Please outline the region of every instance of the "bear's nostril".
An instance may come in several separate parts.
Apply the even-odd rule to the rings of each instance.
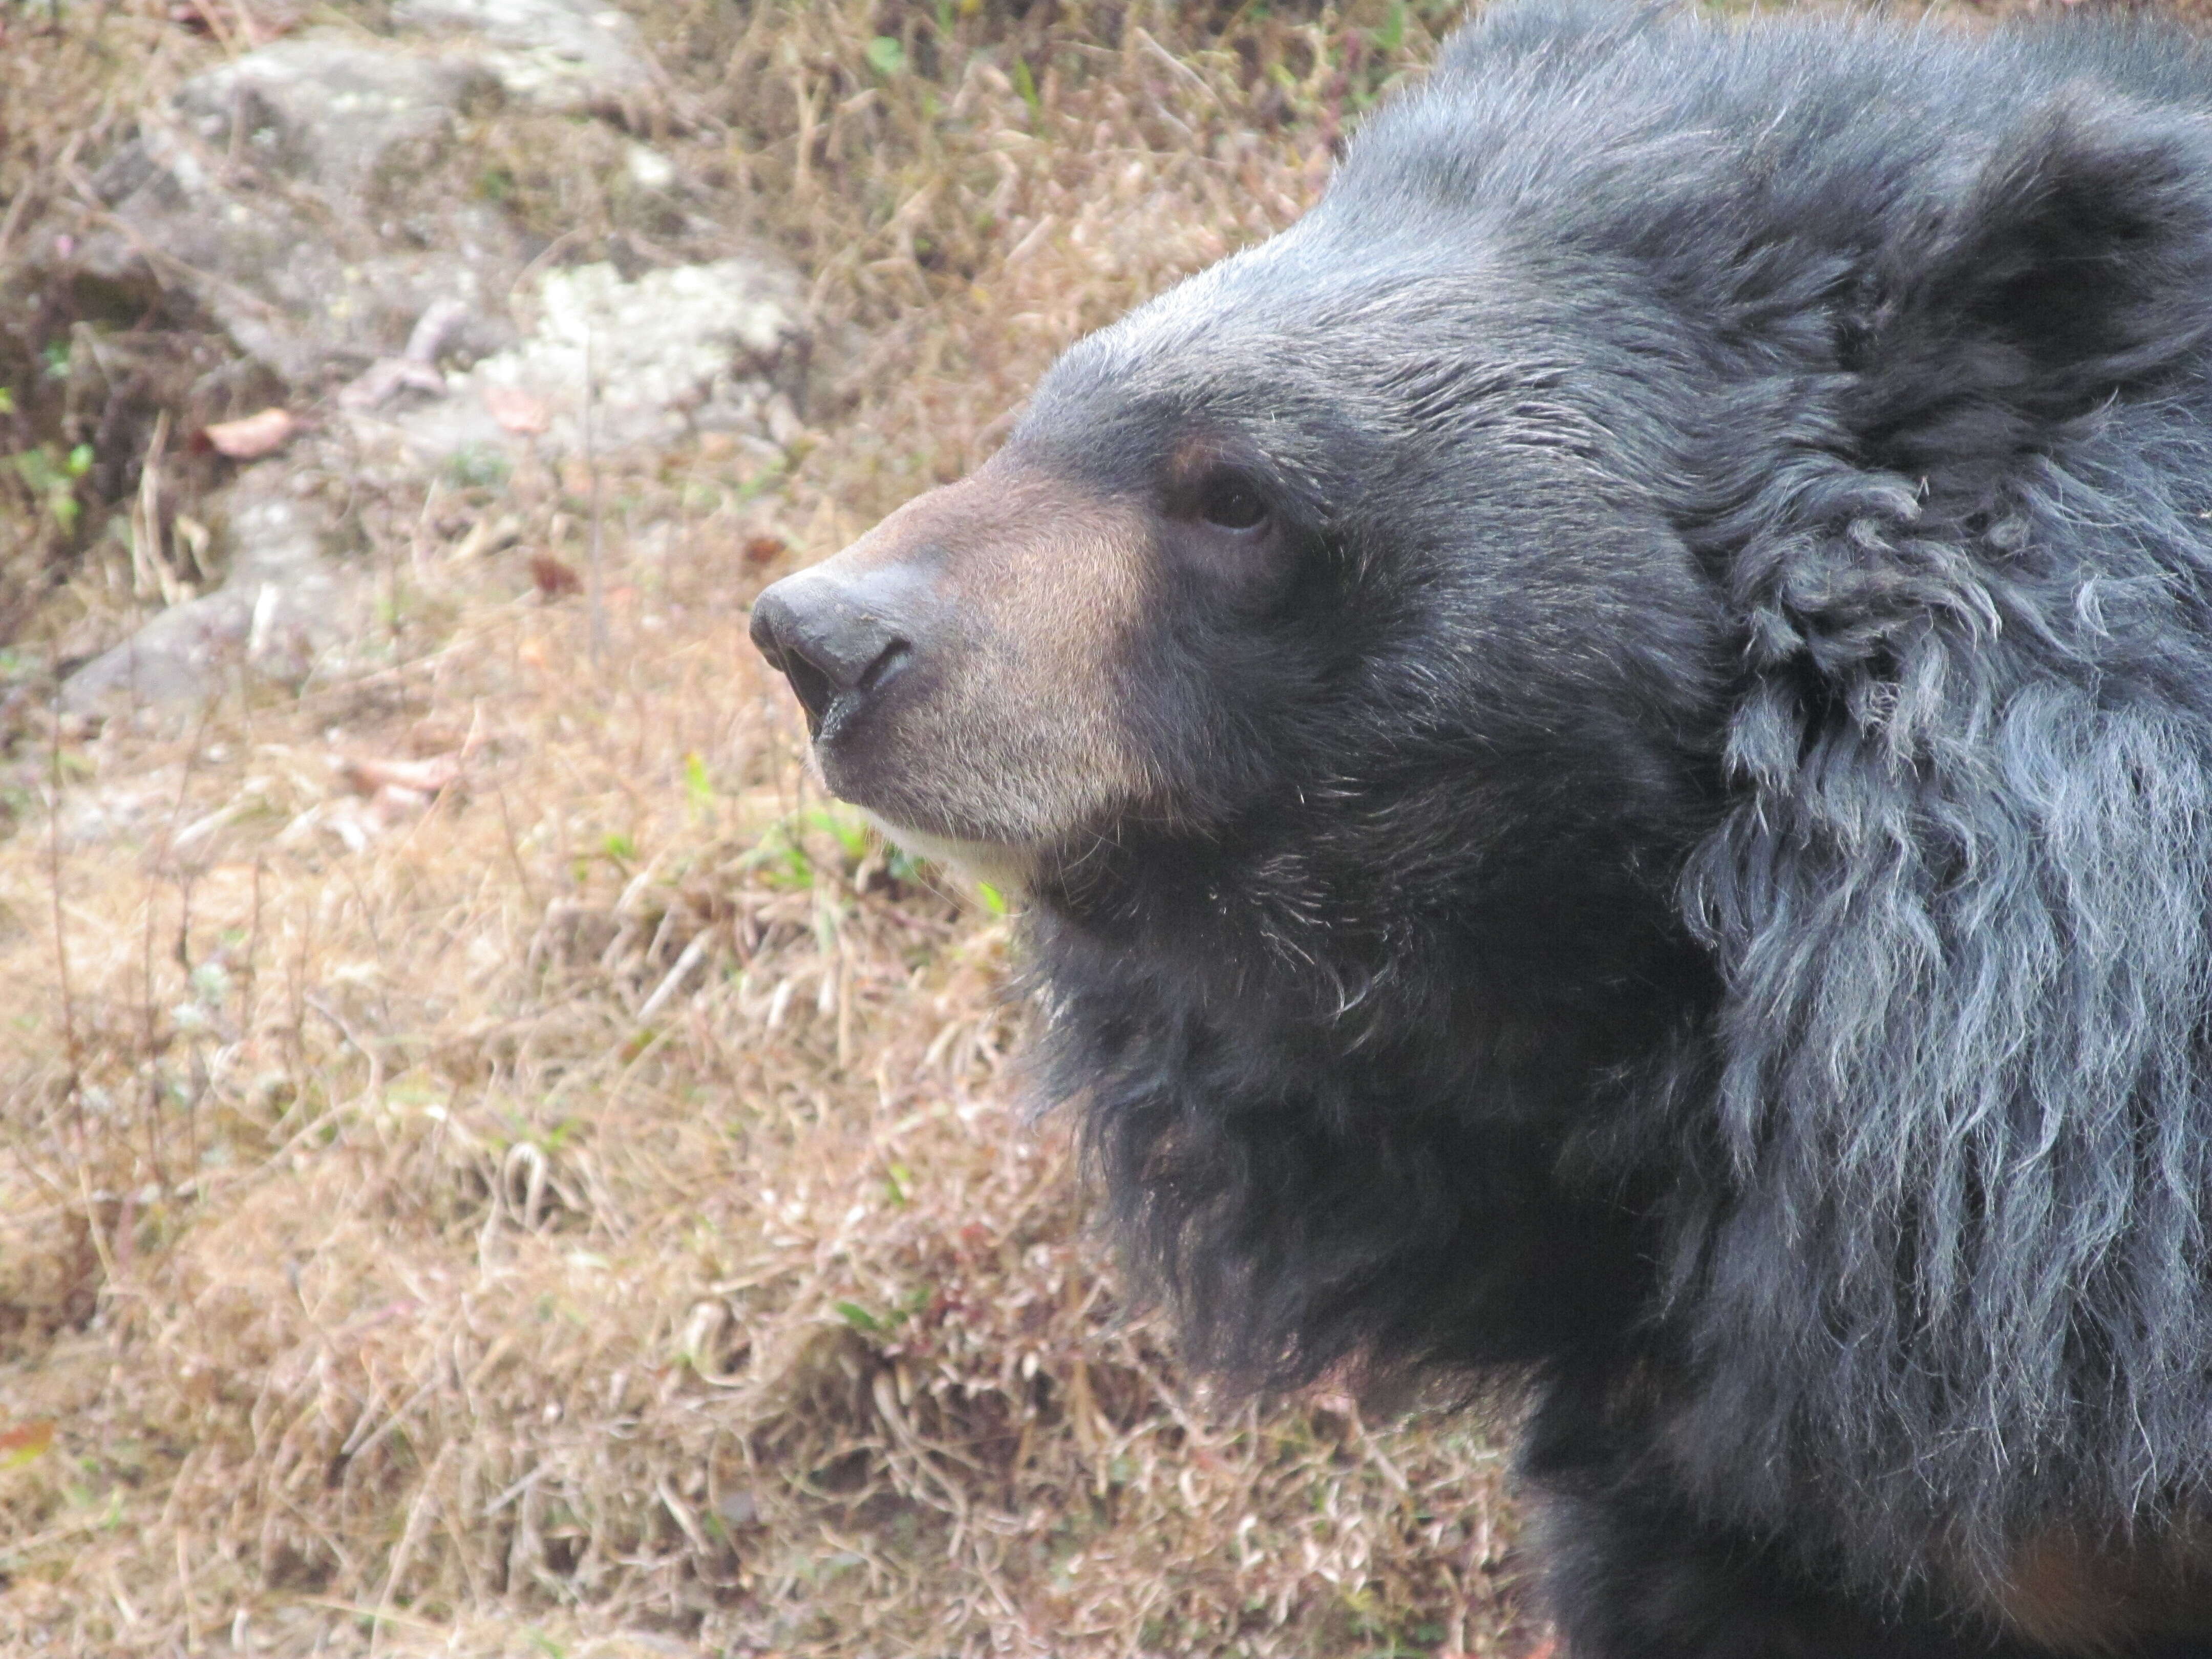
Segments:
[[[911,653],[911,647],[905,639],[893,639],[864,672],[855,689],[864,694],[872,692],[903,665]]]
[[[802,706],[805,716],[810,738],[819,735],[823,719],[836,692],[826,674],[801,654],[793,653],[778,659],[771,656],[771,661],[785,675]]]

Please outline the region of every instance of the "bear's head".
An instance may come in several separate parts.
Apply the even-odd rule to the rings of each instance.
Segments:
[[[1807,151],[1796,173],[1761,171],[1755,112],[1728,110],[1724,63],[1702,85],[1654,68],[1665,37],[1619,15],[1578,41],[1580,90],[1559,94],[1560,26],[1513,11],[1462,36],[1431,84],[1364,129],[1323,201],[1291,230],[1211,268],[1074,347],[1048,372],[1004,447],[972,477],[913,501],[840,556],[770,587],[755,609],[753,635],[805,703],[823,781],[915,848],[1053,897],[1113,847],[1230,848],[1241,872],[1288,848],[1306,874],[1334,847],[1333,891],[1367,864],[1388,865],[1401,906],[1432,913],[1504,890],[1670,889],[1693,844],[1731,805],[1723,774],[1747,777],[1744,690],[1787,657],[1785,722],[1827,718],[1817,681],[1855,663],[1895,680],[1887,617],[1838,618],[1841,645],[1806,624],[1831,599],[1927,611],[1928,589],[1868,587],[1875,540],[1970,541],[1999,520],[2028,459],[2194,349],[2203,224],[2194,134],[2062,87],[1966,167],[1935,167],[1917,132],[1881,167],[1841,145]],[[1842,78],[1806,93],[1844,120],[1875,92]],[[1372,885],[1328,911],[1372,914]]]
[[[1048,889],[1107,841],[1231,839],[1297,816],[1308,848],[1325,822],[1352,838],[1449,779],[1465,854],[1525,852],[1531,824],[1602,819],[1618,830],[1680,805],[1709,749],[1722,607],[1639,470],[1656,436],[1587,321],[1544,295],[1545,276],[1489,252],[1440,198],[1382,223],[1355,170],[1293,231],[1209,270],[1070,350],[1045,378],[1008,441],[975,475],[911,501],[840,556],[775,585],[757,602],[753,635],[805,703],[823,780],[918,849]]]

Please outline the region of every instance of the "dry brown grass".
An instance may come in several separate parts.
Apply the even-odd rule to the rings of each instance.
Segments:
[[[1286,17],[1170,7],[763,5],[658,0],[643,14],[672,83],[652,136],[701,186],[706,223],[665,223],[624,192],[614,136],[567,123],[486,163],[574,257],[696,257],[745,234],[791,247],[808,270],[830,362],[798,465],[764,472],[712,446],[620,469],[607,480],[611,651],[593,663],[582,600],[540,595],[531,558],[580,559],[587,511],[573,477],[373,498],[360,514],[386,630],[368,666],[292,696],[242,689],[183,731],[58,729],[37,711],[45,653],[125,625],[96,540],[15,641],[0,884],[0,1647],[64,1654],[277,1651],[904,1654],[1516,1651],[1498,1454],[1468,1420],[1376,1429],[1340,1400],[1259,1412],[1193,1397],[1149,1325],[1128,1321],[1080,1212],[1059,1133],[1020,1121],[1008,924],[864,842],[802,783],[793,711],[743,641],[745,603],[774,570],[825,554],[901,498],[988,453],[1005,413],[1058,347],[1183,272],[1291,219],[1320,182],[1332,128],[1429,43],[1423,14],[1380,2]],[[70,141],[223,49],[149,2],[11,13],[0,51],[5,200],[70,190]],[[362,793],[380,763],[428,759],[458,775],[430,804]],[[0,509],[21,545],[53,536],[27,497]],[[475,526],[512,515],[515,544],[464,557]],[[909,67],[887,78],[866,54],[888,33]]]

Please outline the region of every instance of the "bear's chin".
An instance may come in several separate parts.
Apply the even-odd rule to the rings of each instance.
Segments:
[[[815,783],[850,806],[891,844],[942,869],[964,886],[988,886],[1006,900],[1022,896],[1029,891],[1036,861],[1036,851],[1017,844],[962,837],[904,825],[842,793],[832,780],[817,743],[809,745],[805,761],[806,770]]]
[[[1036,861],[1034,853],[1019,847],[951,837],[902,826],[866,807],[857,807],[858,813],[895,845],[942,868],[963,883],[991,888],[1008,900],[1023,895],[1029,889]]]

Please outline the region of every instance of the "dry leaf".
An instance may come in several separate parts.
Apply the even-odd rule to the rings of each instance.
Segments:
[[[270,406],[246,417],[209,425],[204,429],[205,439],[219,453],[234,459],[253,459],[270,454],[289,441],[300,428],[296,417],[283,407]]]
[[[787,544],[780,538],[764,533],[748,538],[743,547],[743,556],[747,564],[756,567],[763,567],[781,558],[789,550]]]
[[[583,586],[581,578],[573,568],[550,555],[540,553],[532,556],[529,561],[529,568],[533,580],[542,595],[550,599],[580,592]]]
[[[486,386],[481,394],[486,409],[502,429],[519,435],[532,436],[544,434],[550,427],[550,412],[542,399],[519,387],[501,386]]]
[[[55,1437],[56,1424],[51,1418],[31,1420],[0,1431],[0,1470],[19,1468],[34,1460],[50,1449]]]

